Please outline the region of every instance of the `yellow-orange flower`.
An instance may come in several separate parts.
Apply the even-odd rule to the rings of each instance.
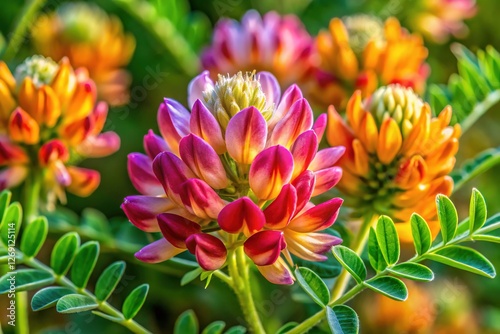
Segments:
[[[343,145],[347,151],[339,163],[344,172],[338,188],[348,196],[346,204],[356,210],[359,215],[376,214],[386,214],[401,224],[396,224],[401,241],[412,241],[409,221],[412,212],[416,212],[426,219],[435,235],[440,228],[436,220],[435,195],[440,194],[450,195],[453,187],[452,179],[447,174],[453,169],[461,131],[459,125],[449,126],[452,114],[451,107],[446,107],[437,117],[433,117],[429,105],[423,102],[411,89],[396,84],[380,88],[369,98],[363,102],[359,91],[354,94],[348,102],[345,121],[332,106],[328,112],[327,140],[331,146]]]
[[[100,181],[99,172],[73,166],[78,161],[85,157],[101,157],[111,154],[119,148],[120,140],[115,132],[101,132],[105,124],[107,113],[107,106],[104,102],[96,103],[96,85],[87,77],[85,72],[79,69],[74,71],[67,58],[63,58],[58,64],[48,58],[33,55],[17,67],[14,76],[4,62],[0,62],[0,189],[15,187],[30,176],[40,179],[43,185],[43,197],[50,206],[57,199],[65,201],[65,189],[80,196],[86,196],[95,190]]]
[[[320,59],[320,64],[309,85],[308,92],[316,103],[326,106],[332,104],[338,108],[343,108],[349,97],[356,90],[360,90],[363,97],[370,96],[379,86],[397,83],[412,88],[419,92],[423,90],[428,72],[427,66],[424,62],[428,53],[420,36],[410,34],[401,27],[397,19],[389,18],[384,24],[376,18],[366,15],[359,15],[341,19],[335,18],[330,21],[329,30],[320,32],[316,40],[316,46]]]
[[[94,4],[82,3],[65,3],[54,12],[47,15],[42,15],[34,26],[32,33],[35,46],[38,52],[57,61],[67,56],[74,67],[85,67],[98,87],[99,96],[111,105],[119,105],[126,104],[129,99],[130,74],[122,68],[128,64],[135,48],[135,40],[132,35],[124,33],[120,20],[114,16],[109,16],[101,9]]]

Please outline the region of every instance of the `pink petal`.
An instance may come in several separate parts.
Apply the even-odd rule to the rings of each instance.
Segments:
[[[264,277],[270,282],[274,284],[286,285],[290,285],[294,283],[294,279],[289,269],[285,263],[281,258],[277,258],[279,259],[271,265],[265,266],[257,266],[257,268]]]
[[[163,138],[157,135],[151,130],[149,130],[147,135],[144,136],[144,138],[143,142],[144,148],[148,156],[152,159],[153,159],[160,153],[166,151],[170,151],[170,150],[167,144]]]
[[[65,187],[69,186],[72,182],[71,177],[66,167],[62,161],[58,160],[53,162],[50,165],[50,169],[54,174],[55,178],[60,185],[64,187]]]
[[[100,134],[96,136],[90,136],[78,146],[77,151],[79,154],[85,157],[96,158],[104,157],[112,154],[116,152],[120,147],[120,137],[114,132],[111,131]]]
[[[277,108],[280,99],[281,91],[280,86],[275,76],[269,72],[262,71],[257,74],[258,80],[261,85],[262,90],[266,97],[266,109],[272,107],[273,109]]]
[[[59,182],[62,184],[66,184],[68,177],[71,182],[67,187],[68,191],[81,197],[85,197],[90,195],[97,188],[100,183],[100,173],[97,171],[85,168],[78,167],[72,166],[68,166],[67,171],[68,175],[61,175],[64,180]],[[62,173],[66,174],[66,171],[63,170]]]
[[[190,236],[197,233],[201,232],[201,226],[192,221],[177,215],[168,213],[162,213],[157,216],[158,221],[158,225],[165,239],[173,245],[178,248],[186,248],[186,239]]]
[[[186,241],[188,249],[191,253],[195,255],[200,266],[205,270],[215,270],[220,268],[226,262],[227,251],[222,241],[213,235],[202,233],[198,233],[190,236]]]
[[[153,161],[153,171],[158,181],[162,184],[164,189],[167,194],[180,194],[182,183],[189,179],[194,177],[193,173],[181,159],[171,152],[162,152],[156,156],[156,157]]]
[[[227,150],[229,154],[237,163],[246,164],[250,164],[253,160],[265,147],[267,136],[267,124],[263,116],[255,107],[252,106],[244,109],[231,118],[228,124],[225,137]]]
[[[28,170],[26,167],[18,165],[14,165],[4,169],[0,171],[0,190],[2,190],[15,187],[21,183],[25,179],[28,174]]]
[[[154,196],[164,194],[164,191],[161,184],[153,173],[152,164],[151,159],[147,156],[143,154],[139,153],[132,153],[128,155],[128,165],[127,163],[128,173],[131,181],[134,186],[141,194]]]
[[[285,233],[285,237],[287,244],[287,248],[290,252],[299,257],[308,261],[324,261],[328,258],[323,254],[331,250],[332,247],[341,243],[343,240],[335,236],[324,233],[300,233],[288,230]]]
[[[288,184],[282,187],[282,189],[280,193],[276,199],[263,211],[265,216],[266,227],[274,229],[281,229],[285,228],[294,214],[296,209],[297,197],[297,193],[295,188],[292,185]]]
[[[95,135],[99,134],[103,129],[106,123],[106,119],[108,114],[108,107],[107,103],[101,101],[99,102],[98,102],[91,115],[92,121],[93,126],[92,127],[91,133]]]
[[[309,169],[313,171],[318,171],[322,169],[333,167],[343,155],[345,151],[345,147],[341,146],[335,146],[337,147],[332,147],[324,149],[318,151],[315,157],[309,166]]]
[[[189,83],[188,90],[188,102],[190,107],[192,108],[196,100],[200,100],[203,101],[203,92],[207,90],[211,90],[214,88],[214,84],[209,75],[209,71],[204,71],[197,76]]]
[[[306,99],[298,99],[291,107],[289,111],[284,118],[279,121],[274,128],[270,140],[270,145],[282,145],[289,148],[298,136],[302,133],[310,129],[313,123],[313,115],[312,110]]]
[[[137,195],[135,196],[127,196],[121,206],[127,217],[136,227],[146,232],[159,232],[160,230],[156,216],[161,213],[168,211],[176,206],[172,201],[165,197],[143,196]]]
[[[273,114],[272,118],[268,121],[269,129],[273,129],[276,124],[288,113],[292,106],[295,102],[303,97],[301,90],[298,86],[294,84],[287,89],[282,96],[281,100]]]
[[[342,176],[342,169],[339,167],[333,167],[331,168],[323,169],[319,171],[315,172],[316,180],[315,187],[313,192],[311,196],[313,197],[324,193],[334,187],[340,180]]]
[[[192,108],[192,112],[190,122],[190,129],[192,133],[203,139],[213,147],[217,154],[222,154],[226,152],[226,145],[222,135],[222,131],[219,124],[214,116],[205,106],[200,100],[196,100]]]
[[[201,138],[193,134],[189,134],[180,141],[179,145],[181,158],[184,162],[197,176],[203,180],[214,189],[222,189],[230,185],[224,168],[219,157],[212,147]]]
[[[307,169],[308,169],[309,165],[314,158],[318,149],[318,140],[316,135],[313,130],[309,130],[299,135],[292,146],[290,150],[292,154],[294,162],[294,169],[292,179],[294,179],[300,174]]]
[[[174,153],[178,153],[178,144],[181,138],[189,133],[190,114],[181,104],[174,100],[170,99],[165,99],[158,109],[158,114],[157,119],[160,131],[167,143]]]
[[[316,180],[316,176],[312,171],[306,170],[297,177],[291,184],[296,188],[297,194],[297,204],[295,214],[298,214],[306,205],[309,202],[315,187]]]
[[[312,127],[313,130],[316,134],[319,142],[320,142],[324,134],[327,124],[327,115],[324,113],[317,118]]]
[[[135,252],[135,257],[139,260],[143,262],[152,263],[157,263],[165,261],[170,259],[176,255],[182,253],[186,249],[180,249],[175,247],[166,240],[162,238],[144,247],[136,253]]]
[[[181,186],[181,193],[180,193],[182,201],[186,208],[193,214],[203,219],[216,219],[225,204],[224,202],[210,186],[201,180],[192,178],[185,182]]]
[[[220,227],[227,232],[236,234],[242,232],[247,236],[251,235],[256,232],[262,229],[265,223],[265,217],[261,209],[251,200],[247,197],[243,197],[228,204],[221,210],[217,219]]]
[[[244,244],[244,250],[248,257],[258,266],[266,266],[275,263],[279,257],[281,252],[286,246],[283,236],[283,232],[274,230],[264,230],[266,231],[261,231],[253,235],[246,240]]]
[[[293,170],[293,158],[290,152],[284,147],[278,145],[267,148],[256,156],[250,168],[249,179],[250,188],[259,199],[269,200],[277,197],[281,190],[282,186],[290,181]]]
[[[331,226],[335,221],[338,215],[340,207],[344,201],[340,198],[334,198],[313,207],[291,221],[287,228],[294,231],[304,233],[323,230]]]

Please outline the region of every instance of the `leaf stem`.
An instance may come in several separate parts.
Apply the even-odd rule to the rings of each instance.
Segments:
[[[65,276],[59,276],[54,273],[52,269],[38,260],[34,258],[27,258],[23,263],[30,267],[48,272],[55,277],[56,283],[64,287],[66,287],[72,290],[76,293],[81,294],[92,298],[99,306],[96,308],[107,314],[120,319],[117,323],[135,333],[143,334],[147,334],[152,333],[146,329],[132,319],[125,319],[124,315],[118,310],[105,301],[99,301],[92,293],[85,289],[80,289],[72,282]]]
[[[240,246],[233,251],[228,258],[229,262],[228,269],[229,267],[229,273],[234,283],[232,287],[236,294],[243,312],[243,313],[251,332],[258,334],[266,334],[256,309],[251,290],[249,276],[249,266],[242,246]]]
[[[365,217],[355,239],[352,244],[350,248],[359,255],[363,252],[368,239],[369,233],[371,227],[379,216],[372,214]],[[351,277],[345,268],[344,268],[341,273],[338,277],[332,289],[330,302],[334,301],[341,297],[347,287]]]
[[[3,56],[3,60],[7,61],[12,59],[16,54],[20,47],[22,43],[27,29],[33,24],[35,19],[38,12],[43,6],[46,0],[32,0],[26,4],[20,18],[19,22],[15,28],[10,39]]]

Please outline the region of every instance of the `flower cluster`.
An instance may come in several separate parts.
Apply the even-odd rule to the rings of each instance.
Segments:
[[[281,16],[274,12],[270,12],[261,17],[258,12],[251,10],[244,15],[240,23],[230,19],[220,20],[214,30],[212,45],[202,53],[202,66],[210,72],[212,79],[216,79],[219,73],[235,74],[240,71],[269,71],[277,78],[282,87],[287,87],[295,83],[300,83],[304,81],[311,71],[314,64],[313,41],[298,18],[292,15]]]
[[[463,23],[464,19],[472,18],[477,13],[476,0],[422,0],[421,9],[414,10],[415,14],[411,18],[410,23],[415,30],[421,32],[427,37],[439,43],[443,43],[447,41],[451,35],[458,37],[464,37],[468,31],[468,27]]]
[[[449,126],[452,114],[451,108],[447,107],[437,117],[433,117],[429,105],[424,103],[411,89],[396,85],[390,85],[378,89],[372,96],[363,102],[359,91],[348,101],[346,122],[332,106],[328,112],[327,139],[330,145],[344,145],[347,151],[339,163],[344,173],[338,188],[350,198],[347,202],[361,215],[372,214],[385,214],[400,222],[407,222],[414,211],[425,218],[434,234],[439,231],[434,200],[437,194],[451,195],[453,181],[447,174],[453,169],[461,131],[459,125]],[[400,238],[404,241],[412,241],[410,223],[396,224]]]
[[[55,12],[40,16],[32,31],[34,44],[38,52],[57,61],[67,56],[73,66],[86,68],[97,86],[100,97],[112,105],[122,105],[127,103],[129,99],[128,87],[131,81],[130,74],[121,68],[128,64],[135,48],[135,40],[132,35],[124,33],[120,20],[116,17],[110,16],[96,5],[82,2],[62,4]]]
[[[53,203],[56,197],[65,202],[65,189],[80,196],[86,196],[93,192],[100,182],[100,177],[97,171],[71,166],[82,157],[101,157],[111,154],[119,148],[120,138],[113,132],[101,133],[107,116],[107,105],[101,102],[96,104],[96,89],[94,83],[86,75],[85,71],[73,70],[68,60],[64,57],[58,64],[48,58],[34,56],[27,59],[17,67],[13,76],[4,62],[0,62],[0,164],[3,168],[0,173],[0,188],[11,188],[23,182],[29,174],[38,173],[43,180],[44,192],[49,196],[48,204]]]
[[[342,170],[334,165],[344,152],[344,147],[333,147],[318,151],[318,143],[326,127],[326,115],[321,115],[314,125],[312,110],[297,86],[293,85],[281,95],[277,79],[267,72],[219,76],[218,82],[213,82],[206,71],[191,82],[189,89],[190,112],[175,100],[167,99],[159,106],[158,119],[161,137],[151,131],[143,138],[146,154],[134,153],[129,155],[128,169],[133,184],[142,195],[127,197],[122,206],[130,221],[145,232],[162,232],[163,238],[145,247],[135,255],[141,260],[151,262],[164,261],[186,250],[195,255],[203,270],[216,270],[224,265],[229,252],[241,247],[268,280],[278,284],[292,284],[294,279],[281,253],[289,263],[294,263],[291,254],[310,261],[326,260],[324,253],[342,240],[327,233],[319,233],[333,225],[343,200],[335,198],[318,205],[311,204],[310,198],[330,190],[341,178]]]
[[[316,39],[316,45],[320,60],[320,65],[314,73],[314,77],[307,90],[312,99],[320,105],[326,106],[332,104],[338,108],[343,108],[354,90],[360,90],[363,97],[367,97],[380,86],[397,83],[407,87],[411,87],[418,92],[422,92],[429,72],[428,67],[424,62],[428,53],[420,36],[410,34],[401,27],[397,19],[391,17],[383,24],[378,18],[366,15],[358,15],[341,19],[335,18],[330,21],[329,30],[320,32]]]

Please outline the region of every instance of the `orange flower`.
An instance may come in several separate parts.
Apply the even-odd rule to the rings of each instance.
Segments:
[[[135,48],[135,41],[132,35],[123,33],[122,25],[117,17],[109,16],[101,9],[94,4],[82,3],[65,3],[56,11],[47,15],[42,15],[34,27],[32,34],[36,49],[42,54],[57,60],[67,56],[74,67],[84,67],[88,69],[89,75],[97,84],[100,97],[112,105],[122,105],[127,103],[129,99],[128,88],[131,82],[130,75],[121,68],[128,64]]]
[[[67,58],[63,58],[58,65],[49,58],[34,56],[27,59],[16,69],[14,77],[4,62],[0,62],[0,118],[0,182],[0,188],[10,188],[22,183],[27,176],[40,172],[49,205],[54,203],[56,197],[65,202],[64,188],[80,196],[87,196],[95,190],[100,181],[99,172],[69,165],[85,157],[99,157],[109,155],[118,149],[121,139],[113,132],[101,133],[107,116],[107,105],[103,102],[96,104],[96,91],[94,83],[79,69],[74,71]]]
[[[424,103],[410,88],[405,88],[399,85],[391,85],[378,89],[371,97],[363,102],[359,91],[354,94],[348,103],[345,122],[332,105],[328,112],[327,140],[331,146],[343,145],[347,151],[339,163],[344,172],[338,188],[348,196],[346,204],[354,209],[359,215],[374,214],[385,214],[397,221],[398,232],[402,241],[411,242],[411,233],[408,221],[412,212],[417,212],[427,220],[433,233],[437,234],[439,229],[434,201],[437,194],[451,195],[453,181],[447,174],[453,169],[461,131],[459,125],[449,126],[452,113],[451,108],[447,107],[437,117],[433,117],[429,105]]]
[[[341,19],[335,18],[330,21],[329,30],[320,32],[316,40],[316,47],[321,59],[320,67],[315,71],[314,78],[309,84],[308,91],[314,101],[321,105],[333,104],[338,108],[343,108],[348,98],[356,89],[361,91],[363,97],[370,96],[379,86],[395,83],[414,88],[418,93],[423,90],[428,72],[427,66],[424,62],[428,53],[420,36],[409,34],[406,30],[402,29],[397,19],[389,18],[384,24],[374,17],[366,15],[359,15]]]

